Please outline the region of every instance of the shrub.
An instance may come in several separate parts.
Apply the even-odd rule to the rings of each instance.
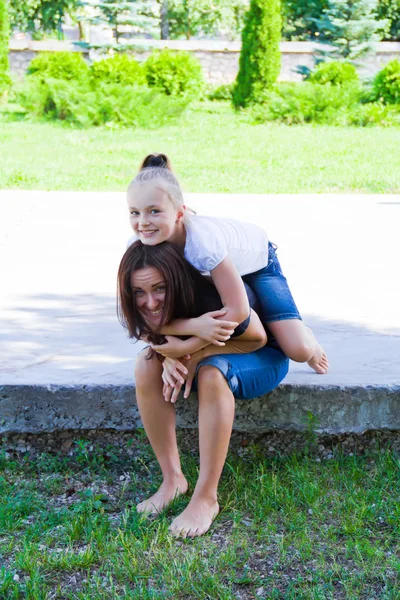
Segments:
[[[134,58],[124,54],[116,54],[115,56],[94,62],[91,67],[91,72],[92,78],[95,83],[103,82],[104,83],[119,83],[124,85],[145,84],[146,80],[144,69]]]
[[[265,89],[271,88],[276,81],[280,71],[281,60],[279,43],[281,27],[280,0],[251,0],[250,7],[245,19],[245,23],[242,34],[242,46],[239,65],[239,70],[233,94],[233,102],[236,107],[241,107],[259,101],[259,97]]]
[[[122,86],[118,84],[106,84],[100,83],[94,90],[87,86],[83,86],[78,82],[71,82],[50,78],[46,79],[30,78],[20,90],[16,99],[28,112],[37,117],[43,117],[50,120],[61,120],[77,126],[83,127],[104,125],[135,126],[150,128],[163,125],[176,119],[180,116],[187,105],[187,99],[171,97],[166,98],[164,93],[151,89],[146,86]]]
[[[278,121],[288,124],[318,123],[325,124],[346,124],[348,117],[348,112],[360,102],[361,91],[358,85],[349,85],[343,88],[336,86],[328,86],[320,84],[307,83],[290,83],[280,84],[264,95],[263,103],[253,105],[250,113],[255,123],[270,121]]]
[[[310,75],[308,79],[311,83],[324,84],[322,85],[329,84],[337,86],[341,86],[358,81],[358,74],[353,64],[347,62],[334,61],[328,62],[320,63],[314,71]]]
[[[392,60],[386,64],[386,65],[376,76],[373,83],[373,92],[376,99],[382,99],[384,103],[391,104],[400,104],[400,62],[397,60]]]
[[[81,53],[75,52],[45,52],[40,54],[31,61],[28,70],[28,74],[42,77],[44,79],[51,78],[79,82],[84,82],[88,81],[90,70]]]
[[[380,102],[373,103],[356,105],[349,113],[349,124],[359,126],[379,125],[384,126],[400,126],[400,107],[398,106],[385,105]]]
[[[9,24],[6,0],[0,0],[0,96],[10,86],[11,82],[8,72],[9,67],[8,62],[9,40]]]
[[[233,83],[229,84],[223,84],[210,90],[207,95],[208,99],[213,101],[216,100],[232,100],[232,96],[234,85]]]
[[[201,66],[197,59],[187,52],[178,52],[165,49],[161,51],[156,51],[151,54],[145,63],[146,78],[149,86],[158,88],[163,90],[166,95],[192,97],[199,96],[203,87],[204,83]]]

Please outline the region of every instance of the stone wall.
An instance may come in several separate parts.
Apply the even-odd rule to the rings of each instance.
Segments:
[[[144,61],[153,49],[166,47],[176,50],[186,50],[193,53],[199,60],[203,68],[206,81],[215,85],[231,82],[235,80],[238,69],[241,42],[229,42],[213,40],[165,40],[134,40],[133,52],[139,61]],[[24,74],[32,58],[40,51],[83,51],[70,42],[47,41],[43,42],[28,42],[24,40],[10,40],[10,63],[11,71],[20,76]],[[301,80],[301,76],[296,72],[296,68],[301,65],[312,67],[314,63],[313,58],[317,45],[310,42],[281,42],[282,66],[279,80],[285,81],[294,81]],[[371,77],[389,61],[393,59],[400,59],[400,42],[381,42],[376,45],[376,53],[363,60],[359,68],[360,76],[365,77]],[[96,60],[100,56],[94,52],[84,51],[84,56],[90,60]]]

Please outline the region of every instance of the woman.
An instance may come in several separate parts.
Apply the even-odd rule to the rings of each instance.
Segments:
[[[162,471],[163,483],[155,495],[136,506],[139,512],[158,513],[176,497],[187,492],[188,484],[182,472],[176,438],[174,404],[183,381],[186,376],[185,398],[194,379],[198,390],[199,414],[200,475],[189,505],[171,524],[170,529],[174,535],[193,537],[206,533],[218,513],[217,488],[227,454],[233,423],[235,398],[248,399],[265,394],[278,385],[288,371],[288,360],[281,351],[266,347],[266,334],[258,317],[252,308],[248,319],[239,325],[219,319],[224,313],[220,299],[213,284],[192,267],[172,244],[165,242],[155,246],[144,245],[139,241],[128,248],[121,261],[118,274],[118,314],[121,322],[128,330],[130,337],[148,340],[152,345],[139,354],[135,369],[137,401],[143,424]],[[223,349],[213,344],[208,345],[189,357],[185,349],[185,340],[163,335],[163,329],[176,318],[195,319],[218,332]],[[162,359],[163,345],[168,346],[168,358]],[[255,298],[247,287],[251,306],[255,304]],[[171,358],[171,347],[181,359]]]

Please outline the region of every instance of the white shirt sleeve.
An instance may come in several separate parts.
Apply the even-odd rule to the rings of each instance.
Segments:
[[[217,223],[212,221],[193,217],[187,227],[187,237],[185,249],[185,258],[196,268],[202,272],[210,272],[220,264],[228,256],[228,250],[226,241],[219,228]]]

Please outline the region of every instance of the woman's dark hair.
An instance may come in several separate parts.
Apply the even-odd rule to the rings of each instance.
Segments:
[[[162,327],[168,324],[175,318],[187,318],[198,316],[204,312],[203,308],[199,309],[198,295],[200,294],[202,301],[208,295],[217,310],[222,305],[214,285],[199,273],[193,266],[188,263],[178,249],[171,242],[164,242],[155,246],[145,245],[138,240],[128,248],[122,258],[119,267],[117,285],[117,313],[119,321],[128,331],[129,337],[138,339],[145,335],[149,341],[158,344],[163,343],[165,339],[161,332]],[[132,287],[132,274],[136,271],[148,267],[155,267],[162,275],[166,284],[166,293],[164,306],[160,323],[156,331],[151,330],[137,308]],[[212,306],[207,310],[213,310]]]
[[[172,171],[171,163],[169,159],[165,154],[159,153],[154,153],[146,156],[142,162],[138,171],[142,171],[144,169],[152,167],[158,167],[167,169]]]

